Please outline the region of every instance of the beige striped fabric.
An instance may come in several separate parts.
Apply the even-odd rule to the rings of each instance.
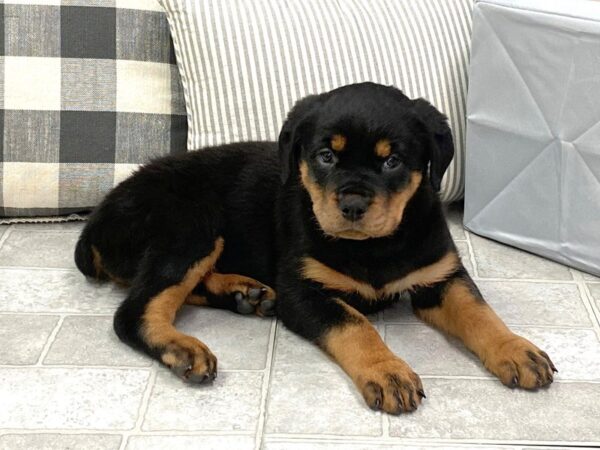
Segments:
[[[194,149],[227,142],[251,140],[275,140],[287,112],[297,100],[308,94],[319,93],[353,82],[372,81],[399,87],[410,97],[424,97],[448,115],[456,142],[457,152],[442,185],[442,200],[449,201],[461,199],[464,188],[465,106],[471,22],[472,0],[161,0],[167,13],[173,37],[188,110],[188,149]]]

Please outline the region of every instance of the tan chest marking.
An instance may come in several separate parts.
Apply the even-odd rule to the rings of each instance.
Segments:
[[[401,278],[388,283],[379,289],[374,288],[371,284],[350,277],[331,268],[311,257],[304,257],[303,262],[302,273],[303,277],[320,283],[326,288],[352,294],[358,294],[368,300],[375,300],[395,295],[404,291],[413,289],[419,286],[429,286],[444,280],[454,272],[460,260],[455,252],[449,252],[437,262],[412,272]]]

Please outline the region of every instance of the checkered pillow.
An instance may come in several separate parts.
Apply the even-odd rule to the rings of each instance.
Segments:
[[[0,7],[0,216],[27,216],[62,214],[91,209],[106,192],[149,158],[171,153],[184,152],[187,129],[184,101],[164,12],[155,0],[6,0]]]

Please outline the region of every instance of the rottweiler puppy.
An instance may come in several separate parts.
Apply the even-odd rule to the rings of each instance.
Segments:
[[[551,384],[555,368],[548,355],[527,340],[511,332],[487,304],[463,266],[445,222],[437,191],[454,152],[452,136],[446,118],[424,99],[410,100],[397,88],[362,82],[301,99],[289,113],[277,142],[238,143],[159,159],[144,166],[114,189],[92,213],[74,252],[77,266],[86,275],[130,285],[129,294],[115,314],[114,329],[121,340],[161,361],[183,379],[196,383],[216,377],[218,360],[200,340],[177,331],[172,322],[183,303],[229,309],[244,314],[277,315],[287,327],[320,347],[336,361],[352,379],[371,408],[395,414],[416,409],[425,395],[420,379],[403,360],[391,352],[365,316],[388,306],[408,291],[418,318],[462,340],[506,386],[534,389]]]

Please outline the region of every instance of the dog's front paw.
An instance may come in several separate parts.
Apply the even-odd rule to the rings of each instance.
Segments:
[[[162,362],[174,372],[178,376],[186,381],[194,383],[201,383],[214,380],[217,375],[217,360],[207,346],[197,339],[193,337],[185,335],[181,335],[165,346],[160,353]]]
[[[357,379],[357,384],[370,408],[376,410],[382,410],[391,414],[397,414],[416,410],[425,396],[420,378],[405,362],[398,358],[389,358],[391,359],[376,363],[364,368]]]
[[[519,387],[527,389],[536,389],[551,384],[553,380],[553,373],[557,371],[549,356],[529,341],[517,335],[513,334],[502,340],[487,352],[484,362],[486,368],[498,377],[508,387]]]

